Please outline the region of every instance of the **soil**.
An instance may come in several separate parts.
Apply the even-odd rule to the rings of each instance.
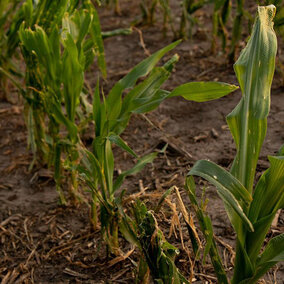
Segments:
[[[3,283],[134,283],[136,264],[140,253],[136,250],[126,259],[114,259],[106,256],[105,247],[101,240],[99,231],[92,231],[89,220],[89,209],[85,204],[63,207],[59,205],[52,172],[36,164],[31,173],[28,169],[33,159],[31,152],[27,148],[27,133],[23,115],[23,105],[20,99],[15,103],[0,101],[0,249],[0,275]],[[186,174],[195,161],[201,159],[209,159],[227,168],[231,165],[236,151],[233,139],[226,125],[226,116],[237,104],[242,96],[239,90],[219,100],[206,103],[189,102],[181,98],[173,98],[166,101],[155,111],[143,116],[134,115],[122,137],[140,155],[148,153],[169,143],[165,154],[159,155],[152,165],[148,165],[141,173],[127,179],[123,186],[132,199],[138,192],[149,208],[153,208],[159,197],[164,191],[173,185],[178,187],[185,203],[189,205],[183,186]],[[220,81],[237,84],[232,65],[228,64],[224,55],[220,52],[214,55],[210,52],[211,20],[210,11],[212,7],[208,6],[208,11],[197,13],[199,23],[191,40],[184,41],[173,51],[179,54],[180,59],[172,75],[165,85],[164,89],[171,90],[176,86],[191,81]],[[105,39],[105,49],[108,71],[108,79],[102,82],[105,93],[136,64],[148,55],[172,42],[170,30],[167,37],[163,36],[160,15],[154,26],[141,26],[130,35]],[[268,120],[268,131],[259,160],[257,172],[258,177],[270,165],[266,156],[275,154],[284,142],[284,127],[283,78],[279,64],[277,64],[271,97],[271,110]],[[208,187],[206,196],[209,200],[208,211],[212,219],[216,237],[227,270],[232,271],[232,249],[235,237],[226,215],[223,205],[214,188]],[[105,31],[128,26],[139,14],[138,1],[121,1],[121,3],[121,15],[115,15],[114,10],[103,7],[99,9],[102,28]],[[181,236],[178,229],[170,237],[170,229],[172,212],[166,204],[163,209],[164,213],[157,216],[158,222],[168,241],[181,250],[176,263],[185,276],[190,276],[190,263],[185,249],[181,245]],[[204,267],[199,262],[195,263],[193,283],[216,283],[216,277],[208,259]],[[265,276],[266,283],[283,283],[284,275],[284,264],[279,264]],[[129,168],[134,162],[118,149],[115,149],[117,171]],[[284,216],[282,212],[275,225],[268,234],[269,238],[284,231]],[[95,66],[86,76],[90,86],[95,86],[97,73]],[[185,225],[181,224],[185,246],[190,246]],[[121,247],[125,254],[133,248],[121,238]],[[282,58],[282,39],[279,39],[278,63]],[[172,194],[169,199],[172,204],[177,204],[176,194]],[[174,11],[179,14],[179,5],[173,4]],[[15,90],[11,89],[12,94],[16,94]],[[169,59],[169,54],[163,60]]]

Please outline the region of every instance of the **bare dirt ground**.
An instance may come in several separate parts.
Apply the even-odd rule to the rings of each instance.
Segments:
[[[14,104],[1,100],[0,106],[0,275],[3,283],[134,283],[138,252],[134,251],[125,261],[113,261],[106,257],[104,245],[100,242],[100,233],[92,231],[89,221],[89,211],[86,205],[61,207],[58,203],[58,198],[52,178],[52,172],[37,165],[30,173],[27,169],[33,159],[26,142],[27,133],[23,116],[23,108],[21,102]],[[231,166],[235,153],[234,143],[226,124],[226,116],[238,104],[242,94],[238,91],[217,101],[205,103],[188,102],[181,98],[173,98],[165,102],[155,111],[145,116],[134,116],[123,136],[130,146],[139,154],[152,151],[168,143],[168,148],[165,154],[160,156],[140,173],[126,180],[124,186],[129,194],[134,194],[147,187],[146,193],[141,196],[149,208],[153,207],[156,201],[155,196],[162,193],[172,185],[178,186],[184,201],[189,204],[183,186],[186,174],[197,159],[209,159],[225,167]],[[163,88],[171,90],[180,84],[191,81],[220,81],[237,84],[232,65],[228,64],[222,52],[214,55],[210,53],[211,15],[204,10],[198,14],[199,24],[192,39],[181,43],[174,51],[179,54],[180,59],[172,75]],[[143,49],[139,32],[135,31],[130,35],[113,37],[105,40],[105,49],[108,71],[108,79],[102,82],[106,93],[116,81],[124,75],[148,53],[152,53],[170,43],[172,38],[169,32],[167,37],[163,37],[161,24],[158,20],[154,26],[139,26],[145,45]],[[260,157],[257,174],[259,175],[269,166],[267,155],[274,155],[284,142],[284,100],[283,76],[277,63],[271,98],[271,110],[268,122],[268,133]],[[213,221],[215,232],[227,270],[232,270],[231,258],[234,234],[227,219],[222,203],[213,188],[209,187],[206,194],[209,199],[208,211]],[[99,8],[102,28],[105,31],[129,26],[132,20],[140,14],[136,1],[121,1],[121,15],[115,15],[112,9]],[[165,205],[163,214],[157,216],[159,224],[168,240],[181,250],[176,263],[186,277],[190,275],[188,256],[181,245],[179,231],[169,237],[172,211]],[[216,283],[214,272],[209,262],[203,267],[197,262],[194,267],[194,283]],[[283,283],[284,275],[284,264],[280,264],[265,277],[266,283]],[[117,170],[131,167],[132,161],[116,148]],[[269,237],[284,231],[284,215],[280,214],[278,222],[269,233]],[[95,85],[97,73],[94,67],[86,76],[91,87]],[[130,245],[121,239],[121,245],[125,254],[131,249]],[[186,230],[182,228],[185,245],[190,246]],[[282,39],[280,39],[278,57],[282,58]],[[177,202],[174,194],[171,198],[172,205]],[[167,55],[165,61],[171,56]]]

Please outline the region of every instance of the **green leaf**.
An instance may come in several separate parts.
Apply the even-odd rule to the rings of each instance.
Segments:
[[[102,38],[104,39],[115,36],[122,35],[128,35],[132,34],[133,30],[132,28],[121,28],[113,30],[110,31],[102,32]]]
[[[206,257],[210,251],[211,248],[213,244],[213,234],[214,236],[213,229],[211,219],[207,216],[206,215],[204,219],[206,230],[204,232],[206,236],[206,245],[204,249],[203,260],[203,266],[205,263]]]
[[[162,67],[155,67],[152,71],[148,78],[131,90],[125,97],[122,104],[121,114],[129,113],[140,107],[144,104],[148,102],[156,93],[164,82],[168,79],[170,75],[169,71]]]
[[[139,260],[139,264],[138,265],[136,274],[135,279],[135,284],[145,284],[149,282],[149,269],[146,261],[142,255]]]
[[[112,192],[113,194],[113,182],[114,164],[114,158],[112,149],[111,144],[109,140],[106,140],[105,143],[105,147],[104,152],[105,150],[104,157],[104,171],[106,179],[106,190],[107,190],[109,194],[109,198],[112,199],[113,197]]]
[[[263,252],[260,257],[257,263],[258,266],[262,266],[267,263],[272,262],[277,262],[284,261],[284,235],[283,233],[271,239]]]
[[[284,156],[284,143],[280,148],[279,152],[278,150],[278,155],[280,156]]]
[[[68,117],[71,121],[75,121],[76,108],[79,103],[80,94],[82,90],[84,79],[84,71],[83,73],[84,66],[81,66],[78,55],[79,56],[77,47],[73,39],[70,34],[67,34],[67,38],[65,41],[65,51],[63,55],[63,69],[62,80],[64,84],[63,92],[64,94],[65,104]],[[71,78],[77,78],[73,80]]]
[[[38,25],[42,27],[47,33],[49,35],[52,31],[53,28],[61,23],[64,14],[67,10],[68,0],[63,0],[61,1],[40,1],[35,5],[33,6],[35,7],[33,15],[33,25]]]
[[[136,158],[138,158],[137,154],[130,148],[122,138],[117,135],[110,135],[106,138],[108,138],[108,140],[115,144],[127,152],[131,155]]]
[[[269,156],[270,167],[261,178],[258,183],[256,187],[254,195],[253,194],[254,199],[251,205],[250,212],[249,216],[251,220],[255,221],[272,213],[272,212],[276,212],[280,207],[275,205],[279,204],[279,200],[282,200],[284,196],[284,156],[280,156],[276,157]]]
[[[264,240],[268,232],[275,215],[276,212],[274,212],[269,215],[258,220],[254,223],[253,224],[254,228],[254,232],[248,232],[246,238],[246,250],[249,257],[252,263],[255,263],[261,248],[262,248]]]
[[[98,78],[97,83],[93,97],[93,119],[95,123],[95,131],[96,137],[102,136],[103,135],[104,127],[106,123],[106,109],[105,102],[104,100],[101,104],[99,88],[99,80]]]
[[[160,210],[163,203],[167,197],[168,196],[170,195],[175,187],[176,186],[173,186],[171,187],[163,193],[162,197],[160,198],[156,207],[155,208],[154,212],[157,214]]]
[[[257,280],[261,277],[272,267],[276,264],[281,261],[284,261],[284,234],[281,234],[271,239],[263,252],[259,257],[257,261],[257,263],[254,275],[251,278],[243,280],[240,284],[244,284],[248,283],[251,284],[256,283]]]
[[[57,63],[53,60],[57,57],[53,53],[48,37],[45,31],[41,27],[37,26],[35,28],[35,32],[30,29],[24,29],[24,26],[22,25],[19,32],[19,36],[22,43],[29,52],[35,52],[39,61],[46,69],[48,78],[54,82],[56,78],[56,71]]]
[[[143,99],[139,99],[135,100],[135,103],[137,103],[137,107],[131,112],[138,114],[141,114],[149,112],[157,108],[164,100],[168,98],[169,91],[162,90],[160,89],[150,98],[146,100],[142,98]]]
[[[112,120],[116,119],[120,113],[122,104],[122,92],[126,89],[133,87],[139,78],[147,75],[154,67],[163,56],[168,52],[177,46],[181,41],[177,41],[173,43],[158,51],[138,64],[124,77],[117,83],[114,86],[111,90],[107,98],[107,106],[109,119]]]
[[[187,192],[194,209],[200,225],[203,234],[205,238],[207,243],[205,249],[206,254],[208,250],[219,284],[220,283],[228,284],[229,282],[227,278],[225,270],[222,263],[222,260],[219,254],[214,238],[211,238],[213,230],[211,221],[209,217],[205,211],[204,206],[200,206],[197,201],[196,192],[195,182],[194,181],[193,176],[187,176],[186,181],[185,188]],[[192,245],[198,249],[197,243],[194,238],[191,238]]]
[[[233,176],[228,172],[222,168],[215,164],[209,161],[205,160],[199,160],[193,167],[187,175],[196,175],[201,177],[205,179],[217,187],[217,191],[220,196],[230,207],[239,216],[250,231],[254,231],[253,226],[247,217],[240,203],[242,201],[249,204],[252,199],[251,196],[242,184]],[[233,223],[230,212],[227,212],[234,228],[237,229],[237,225]]]
[[[119,229],[125,239],[132,244],[137,245],[135,246],[140,247],[140,244],[137,238],[137,236],[135,232],[133,230],[129,224],[130,224],[132,220],[131,219],[130,221],[128,216],[124,216],[126,217],[123,217],[119,224]]]
[[[258,7],[258,14],[254,26],[252,34],[247,45],[240,56],[234,67],[243,95],[239,104],[227,118],[227,121],[235,141],[237,148],[237,154],[232,167],[232,172],[251,193],[252,191],[256,166],[260,150],[266,133],[267,123],[267,116],[269,112],[270,104],[270,90],[275,67],[275,59],[277,47],[277,41],[276,36],[273,30],[273,19],[275,12],[275,7],[271,5],[264,7]]]
[[[74,144],[76,142],[78,138],[77,135],[77,126],[64,115],[61,108],[58,103],[54,103],[52,104],[52,108],[53,112],[52,115],[56,121],[60,124],[61,124],[65,125]]]
[[[107,76],[107,72],[105,58],[104,48],[102,36],[101,28],[98,14],[95,8],[92,6],[91,10],[93,18],[92,24],[90,32],[92,38],[94,43],[94,47],[98,58],[98,65],[102,74],[104,78]]]
[[[190,100],[198,102],[203,102],[212,100],[220,98],[238,89],[238,87],[237,86],[219,82],[191,82],[182,85],[176,88],[170,93],[168,97],[182,96],[184,98],[188,100]]]
[[[85,10],[81,10],[80,13],[75,13],[75,15],[78,18],[77,25],[79,29],[79,33],[77,39],[76,38],[76,43],[78,50],[80,50],[82,43],[86,35],[88,34],[92,18],[92,16],[90,12]]]
[[[253,197],[253,201],[250,208],[249,214],[249,218],[253,224],[255,229],[255,233],[248,233],[246,240],[246,245],[248,253],[252,261],[255,261],[258,255],[261,248],[266,235],[270,227],[276,213],[278,209],[283,208],[284,196],[284,156],[278,157],[269,157],[271,165],[269,169],[262,175],[256,186]]]
[[[78,166],[78,171],[83,175],[84,179],[84,180],[96,195],[100,203],[104,206],[107,211],[111,210],[112,206],[109,204],[107,196],[107,192],[105,190],[106,179],[102,168],[100,163],[93,153],[85,149],[80,149],[80,152],[82,156],[81,163],[84,166]],[[101,186],[101,192],[98,190],[97,186],[98,182]]]
[[[124,130],[128,123],[132,113],[143,113],[148,112],[154,109],[159,106],[162,101],[167,98],[168,92],[160,90],[161,85],[168,79],[175,64],[178,60],[179,56],[175,55],[162,67],[156,67],[152,70],[150,75],[144,81],[133,88],[123,99],[122,103],[122,107],[118,119],[112,121],[113,123],[109,126],[115,133],[120,134]]]

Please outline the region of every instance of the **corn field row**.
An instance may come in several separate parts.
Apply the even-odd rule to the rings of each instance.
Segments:
[[[221,82],[187,82],[170,91],[164,89],[163,85],[178,66],[179,56],[175,53],[161,66],[162,58],[172,53],[182,40],[177,40],[157,51],[139,63],[113,86],[106,95],[99,81],[108,77],[104,49],[104,38],[118,35],[131,33],[131,29],[121,29],[110,32],[102,32],[97,7],[101,5],[114,5],[115,13],[121,13],[119,0],[111,1],[68,0],[56,1],[39,0],[13,1],[0,0],[0,84],[3,91],[7,90],[7,85],[12,83],[16,86],[24,104],[24,114],[28,135],[28,146],[34,155],[28,170],[32,171],[35,164],[52,169],[60,204],[86,204],[91,212],[90,222],[95,230],[99,228],[110,258],[123,255],[118,238],[122,237],[139,250],[140,258],[137,268],[136,283],[147,283],[150,273],[154,283],[191,283],[194,273],[187,279],[176,267],[175,258],[179,252],[177,248],[170,244],[159,227],[155,216],[169,194],[177,194],[182,213],[190,239],[193,258],[197,261],[209,257],[219,283],[256,283],[272,267],[284,259],[284,233],[280,234],[266,242],[266,236],[277,212],[284,207],[284,143],[277,155],[268,157],[270,166],[259,179],[255,179],[258,160],[267,130],[267,118],[270,108],[270,95],[276,60],[277,41],[273,26],[281,32],[284,12],[281,1],[255,1],[266,6],[258,6],[255,18],[244,9],[244,1],[193,1],[187,0],[181,1],[182,12],[179,29],[173,23],[169,0],[141,1],[141,20],[152,25],[157,11],[163,11],[164,31],[170,26],[175,39],[192,36],[191,29],[196,23],[194,13],[208,5],[213,5],[212,30],[212,52],[217,51],[217,37],[221,37],[223,50],[227,50],[228,59],[234,61],[236,47],[240,39],[244,18],[255,23],[251,25],[251,34],[234,67],[239,86]],[[155,110],[164,101],[173,97],[181,97],[188,101],[201,102],[215,100],[228,95],[239,88],[242,95],[237,107],[225,118],[235,143],[236,153],[233,164],[229,170],[207,160],[198,160],[187,174],[184,189],[188,196],[192,208],[191,212],[183,202],[178,189],[174,184],[162,195],[155,211],[148,210],[145,204],[139,199],[130,204],[126,204],[127,191],[123,185],[126,178],[139,172],[160,154],[165,152],[166,148],[140,156],[121,138],[133,114],[141,115]],[[214,237],[212,222],[206,210],[207,201],[198,197],[195,177],[202,178],[214,186],[223,203],[236,237],[234,269],[231,279],[225,268]],[[135,166],[116,175],[116,161],[113,151],[114,144],[136,161]],[[99,75],[94,91],[86,84],[85,77],[95,60]],[[231,36],[228,32],[227,24],[232,12],[232,2],[236,9]],[[93,131],[91,147],[85,145],[82,137],[85,131]],[[24,71],[18,65],[18,61],[24,61]],[[201,236],[206,240],[205,246],[201,241]],[[198,226],[194,226],[193,213]]]

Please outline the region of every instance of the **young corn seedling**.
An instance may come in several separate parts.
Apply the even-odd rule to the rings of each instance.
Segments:
[[[79,168],[83,178],[91,190],[92,194],[92,216],[95,227],[97,224],[97,203],[100,207],[100,218],[104,239],[108,242],[110,250],[116,254],[118,251],[118,226],[120,217],[117,207],[115,194],[122,184],[126,176],[134,174],[141,170],[146,164],[152,162],[158,153],[152,153],[142,157],[138,157],[136,153],[124,142],[120,136],[125,129],[133,113],[140,114],[148,112],[158,107],[161,102],[170,97],[181,96],[188,100],[198,101],[200,102],[215,99],[223,96],[235,90],[236,86],[223,83],[213,82],[193,82],[182,85],[170,92],[161,89],[162,84],[168,79],[178,58],[176,54],[161,67],[154,67],[163,56],[175,47],[180,42],[175,42],[158,51],[140,63],[130,71],[127,75],[114,85],[107,97],[103,96],[103,100],[101,101],[98,84],[95,90],[93,104],[93,118],[95,126],[95,136],[93,142],[93,148],[91,152],[82,148],[82,164]],[[124,172],[114,179],[114,158],[112,148],[112,144],[115,144],[137,159],[137,164],[131,169]],[[141,83],[137,84],[137,79],[147,76]],[[123,96],[124,90],[129,90],[128,93]]]
[[[164,36],[166,36],[167,30],[167,25],[169,24],[174,35],[174,38],[176,38],[176,34],[175,29],[173,23],[173,21],[169,0],[141,0],[140,4],[140,8],[142,13],[142,23],[146,24],[153,25],[155,21],[155,16],[156,12],[160,9],[162,11],[163,15],[163,32]]]
[[[243,0],[237,0],[237,8],[236,15],[234,19],[232,34],[231,38],[231,42],[230,44],[228,57],[229,61],[233,63],[235,60],[236,49],[237,49],[240,39],[241,41],[243,23],[246,18],[248,21],[248,29],[250,33],[251,31],[251,27],[253,22],[253,18],[251,14],[245,8],[245,1]]]
[[[217,253],[216,245],[214,241],[211,221],[202,207],[198,205],[192,176],[200,176],[216,186],[218,194],[223,200],[227,214],[236,233],[236,252],[234,274],[231,283],[254,283],[278,262],[284,260],[284,233],[272,238],[262,250],[266,236],[277,211],[284,206],[284,159],[282,146],[277,156],[269,156],[270,166],[263,174],[254,187],[254,182],[258,157],[267,131],[267,118],[270,106],[270,90],[274,72],[277,42],[273,27],[273,18],[276,12],[274,6],[258,7],[257,15],[250,40],[240,56],[234,67],[243,95],[239,104],[226,118],[237,147],[237,153],[232,166],[230,172],[207,160],[201,160],[196,163],[188,174],[186,186],[189,196],[195,210],[208,246],[207,251],[211,258],[219,283],[230,283],[223,269],[221,260]]]
[[[203,7],[206,1],[204,0],[183,0],[181,1],[182,7],[182,13],[180,22],[179,37],[182,38],[187,38],[186,33],[186,29],[188,26],[188,35],[190,39],[192,36],[192,27],[196,24],[196,20],[193,15],[195,12]]]
[[[7,94],[7,78],[6,73],[9,72],[13,73],[15,75],[19,76],[21,75],[18,69],[13,62],[12,58],[14,54],[16,47],[12,42],[14,39],[15,35],[11,35],[11,27],[13,24],[17,19],[17,13],[20,2],[19,0],[15,1],[1,0],[0,3],[0,86],[2,91],[5,92],[5,97]]]
[[[66,202],[61,190],[62,154],[66,155],[65,164],[71,168],[79,157],[75,146],[79,140],[78,133],[79,129],[76,123],[77,114],[82,92],[84,80],[84,72],[92,62],[96,54],[98,58],[98,64],[105,76],[105,67],[102,38],[97,13],[94,7],[89,3],[85,3],[86,9],[75,10],[71,16],[67,11],[72,3],[65,0],[65,6],[56,11],[61,15],[55,16],[56,20],[60,17],[60,30],[55,22],[48,33],[41,27],[36,24],[32,29],[21,26],[19,34],[22,45],[22,49],[27,66],[27,90],[24,95],[27,103],[27,115],[30,143],[35,153],[39,151],[47,164],[54,166],[55,174],[55,179],[62,203]],[[76,197],[77,180],[75,171],[71,169],[71,192]],[[64,125],[68,134],[63,134],[60,130]]]
[[[173,22],[173,18],[170,5],[169,0],[159,0],[159,3],[163,11],[163,34],[166,38],[167,32],[167,27],[169,23],[172,33],[173,31],[174,38],[178,37],[176,35],[176,33],[175,28]]]
[[[223,0],[219,1],[215,1],[214,7],[213,20],[213,26],[212,30],[213,36],[211,48],[212,52],[214,53],[216,52],[217,38],[219,36],[221,36],[222,40],[222,46],[223,52],[226,48],[227,44],[228,31],[227,33],[226,25],[231,12],[231,4],[232,6],[231,0]]]
[[[154,21],[155,12],[156,8],[159,3],[159,0],[141,0],[140,4],[140,8],[142,13],[142,21],[147,24],[153,25]]]
[[[105,5],[109,5],[113,4],[114,6],[115,13],[119,15],[121,14],[121,12],[119,0],[105,0],[100,2],[107,4]]]

